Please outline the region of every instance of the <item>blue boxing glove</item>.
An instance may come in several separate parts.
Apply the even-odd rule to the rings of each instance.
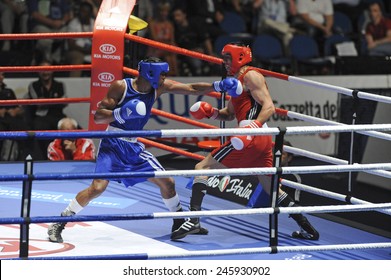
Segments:
[[[139,100],[135,99],[129,101],[121,107],[117,108],[113,111],[113,115],[116,121],[120,124],[124,124],[126,120],[138,118],[140,118],[146,115],[146,108],[145,103]]]
[[[232,97],[237,97],[242,94],[243,88],[241,83],[238,79],[234,78],[226,78],[222,80],[213,82],[213,86],[214,90],[218,92],[222,92],[222,91],[226,92]]]

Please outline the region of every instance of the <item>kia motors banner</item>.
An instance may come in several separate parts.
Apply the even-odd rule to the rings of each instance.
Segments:
[[[113,81],[123,79],[124,38],[129,18],[135,4],[135,0],[122,1],[106,0],[102,3],[95,22],[92,44],[91,63],[92,67],[91,74],[91,99],[89,121],[89,130],[104,130],[107,125],[99,125],[94,122],[94,114],[98,104],[107,93],[108,89]]]

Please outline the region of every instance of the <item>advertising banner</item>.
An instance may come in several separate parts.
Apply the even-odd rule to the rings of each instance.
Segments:
[[[96,19],[93,35],[91,56],[92,60],[91,81],[91,99],[89,121],[89,130],[104,130],[107,125],[98,125],[93,120],[97,105],[103,98],[106,94],[108,89],[113,81],[118,80],[123,78],[124,40],[124,36],[129,18],[135,4],[135,0],[131,1],[121,1],[107,0],[102,2],[99,12]]]
[[[264,191],[261,185],[260,185],[256,176],[228,176],[211,176],[208,178],[207,193],[214,196],[246,206],[253,208],[260,207],[266,207],[270,205],[270,198],[268,194]],[[191,178],[187,186],[189,188],[191,188],[193,178]]]

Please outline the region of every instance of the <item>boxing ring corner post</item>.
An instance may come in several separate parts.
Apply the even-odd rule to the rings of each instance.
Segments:
[[[269,237],[270,247],[275,249],[272,249],[272,253],[276,252],[275,248],[278,246],[278,194],[279,184],[281,177],[282,173],[281,164],[281,159],[283,148],[284,137],[286,133],[286,128],[282,128],[278,127],[279,133],[275,136],[276,138],[274,147],[273,158],[273,164],[276,169],[276,173],[272,175],[271,185],[270,190],[270,204],[273,209],[275,209],[272,214],[269,215]]]
[[[24,162],[24,174],[28,176],[28,179],[23,181],[21,205],[21,217],[27,222],[20,225],[20,237],[19,244],[20,242],[19,258],[27,258],[29,249],[29,230],[30,222],[29,224],[31,205],[32,184],[33,178],[32,179],[33,171],[33,160],[31,156],[32,155],[28,155]]]

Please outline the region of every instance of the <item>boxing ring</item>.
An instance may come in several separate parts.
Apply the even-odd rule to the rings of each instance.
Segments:
[[[169,129],[120,132],[91,129],[84,131],[36,131],[0,132],[0,139],[30,139],[74,138],[137,137],[142,143],[196,160],[201,160],[205,156],[146,139],[191,136],[225,137],[235,135],[271,135],[275,137],[274,155],[276,159],[273,168],[251,168],[204,170],[167,170],[163,172],[141,172],[100,174],[94,173],[94,162],[35,162],[29,157],[22,163],[1,163],[0,180],[0,237],[3,243],[0,259],[59,260],[134,260],[157,259],[239,259],[264,260],[315,259],[358,260],[362,259],[391,260],[391,239],[320,218],[312,214],[324,213],[376,211],[387,215],[391,215],[391,201],[374,203],[351,196],[351,185],[337,193],[283,179],[281,183],[285,186],[342,202],[338,205],[308,206],[286,208],[276,206],[276,193],[282,174],[311,174],[364,172],[391,179],[391,163],[356,164],[351,160],[344,160],[292,147],[283,146],[284,137],[290,135],[321,133],[358,133],[387,141],[391,141],[391,124],[348,125],[277,108],[276,114],[314,124],[309,126],[257,129],[221,128],[154,109],[153,114],[183,122],[200,128],[196,129]],[[215,176],[236,175],[272,175],[272,190],[271,207],[257,208],[252,209],[217,197],[206,196],[202,211],[173,213],[166,212],[158,190],[149,183],[144,183],[128,189],[115,182],[115,178],[134,177],[174,177],[178,194],[184,207],[187,207],[191,192],[186,186],[190,177],[199,175]],[[88,186],[91,179],[103,177],[113,179],[105,193],[94,201],[79,215],[68,217],[59,217],[60,212],[79,190]],[[336,92],[357,99],[365,99],[390,104],[391,98],[322,83],[270,71],[262,70],[264,75],[289,82]],[[170,241],[167,219],[194,216],[203,217],[202,224],[211,232],[206,236],[189,236],[180,241]],[[289,234],[296,226],[287,215],[296,213],[311,214],[311,220],[320,233],[320,240],[315,241],[292,239]],[[124,34],[124,39],[214,63],[221,64],[221,59],[157,42],[131,34]],[[1,72],[71,71],[75,70],[94,71],[93,65],[30,66],[0,67]],[[94,111],[95,98],[91,97],[29,100],[0,101],[1,105],[27,105],[69,103],[91,103],[90,113]],[[298,155],[322,161],[331,165],[280,167],[280,159],[282,150]],[[92,38],[94,33],[47,33],[43,34],[2,34],[0,39],[79,38]],[[61,244],[48,242],[46,234],[48,223],[59,222],[69,222],[63,233],[65,242]],[[138,75],[136,70],[121,66],[121,74]],[[211,97],[227,100],[224,94],[210,93]]]

